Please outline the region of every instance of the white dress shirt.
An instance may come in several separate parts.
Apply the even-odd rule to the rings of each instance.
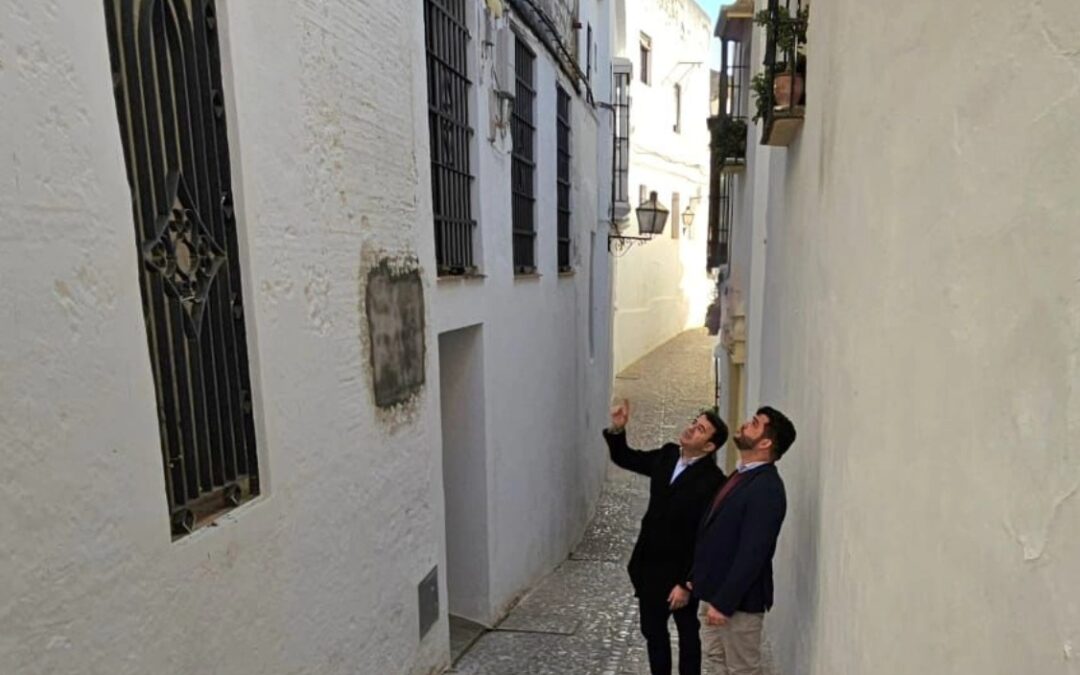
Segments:
[[[741,474],[759,467],[771,463],[767,461],[759,461],[757,462],[752,462],[745,464],[740,463],[737,467],[737,471]]]
[[[694,463],[702,458],[701,456],[688,460],[686,459],[680,454],[680,458],[677,462],[670,480],[669,484],[674,483],[681,473]]]

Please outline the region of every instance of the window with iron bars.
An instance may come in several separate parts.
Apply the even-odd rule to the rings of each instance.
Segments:
[[[471,83],[467,74],[468,51],[470,40],[467,24],[465,0],[424,0],[427,67],[429,138],[437,272],[441,275],[461,275],[476,272],[473,250],[475,223],[472,213],[472,182],[470,152],[473,130],[469,123],[469,99]]]
[[[216,13],[214,0],[104,0],[104,7],[114,90],[133,211],[141,293],[156,394],[167,500],[173,536],[178,537],[260,493],[235,214],[234,210]]]
[[[612,186],[613,218],[617,220],[625,217],[630,213],[631,207],[629,200],[629,165],[630,147],[629,140],[630,118],[630,101],[629,90],[632,74],[628,62],[618,63],[613,64],[613,99],[612,104],[614,121],[613,126],[613,165]]]
[[[557,263],[560,273],[572,270],[570,257],[571,239],[570,233],[571,211],[570,201],[571,185],[570,177],[571,151],[570,147],[571,135],[570,109],[571,99],[567,92],[559,85],[557,91]]]
[[[734,213],[734,207],[733,184],[737,174],[727,173],[717,173],[710,197],[713,202],[709,207],[716,215],[714,223],[710,223],[707,251],[707,268],[712,269],[729,263],[730,242]]]
[[[535,219],[535,54],[519,35],[515,42],[515,57],[516,87],[511,126],[513,142],[511,176],[512,204],[512,230],[513,266],[516,274],[529,274],[536,271],[535,256],[535,240],[536,236]]]

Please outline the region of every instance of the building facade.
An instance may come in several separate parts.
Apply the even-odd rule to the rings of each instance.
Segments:
[[[605,455],[590,452],[607,420],[611,378],[610,262],[605,245],[611,198],[611,113],[600,105],[611,97],[610,2],[523,2],[465,4],[467,25],[480,27],[466,47],[470,72],[468,154],[471,170],[472,230],[464,245],[470,249],[471,267],[445,270],[433,280],[433,327],[439,337],[450,612],[488,626],[538,577],[566,557],[571,543],[581,536],[602,483]],[[455,255],[454,243],[436,257]]]
[[[750,125],[744,170],[734,180],[722,382],[739,418],[768,403],[790,413],[800,437],[779,466],[787,484],[789,508],[776,559],[778,600],[766,624],[781,673],[854,673],[1078,673],[1080,634],[1077,528],[1080,520],[1076,379],[1078,213],[1080,27],[1072,4],[1058,0],[1018,8],[1003,2],[982,3],[981,9],[916,0],[884,12],[863,2],[812,3],[802,58],[805,94],[786,108],[772,101],[763,119]],[[778,60],[765,30],[750,24],[753,10],[799,9],[797,2],[770,2],[722,17],[716,31],[750,56],[751,75]],[[752,97],[741,115],[754,115]],[[732,384],[730,366],[743,370]]]
[[[706,217],[708,186],[708,132],[706,124],[710,107],[710,68],[708,63],[711,37],[710,18],[694,0],[660,0],[647,2],[616,2],[615,54],[631,66],[627,196],[630,209],[616,226],[624,236],[641,236],[634,209],[655,191],[659,202],[670,211],[664,232],[646,240],[615,247],[614,360],[616,373],[683,330],[703,324],[714,286],[706,269]]]
[[[585,527],[603,478],[605,455],[591,450],[605,420],[610,387],[610,278],[604,241],[610,208],[611,116],[595,104],[610,95],[609,4],[431,0],[403,6],[374,2],[243,3],[206,0],[109,0],[61,7],[18,0],[0,12],[0,144],[7,158],[0,169],[0,307],[9,319],[0,335],[1,542],[0,671],[15,673],[432,673],[449,664],[448,612],[490,624],[527,585],[561,561]],[[532,270],[515,275],[517,239],[531,243]],[[532,222],[510,216],[519,195],[532,208]],[[532,128],[531,156],[510,140]]]

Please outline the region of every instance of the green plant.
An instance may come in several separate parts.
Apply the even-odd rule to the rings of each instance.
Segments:
[[[786,6],[779,6],[775,12],[768,9],[760,10],[755,17],[755,23],[765,28],[769,36],[775,41],[777,60],[788,64],[788,69],[793,71],[796,59],[790,58],[794,55],[802,55],[805,49],[809,12],[809,5],[803,5],[797,11],[793,17]]]
[[[759,72],[752,78],[751,89],[755,99],[755,112],[753,118],[754,123],[764,118],[773,96],[772,88],[774,76],[785,72],[793,73],[798,69],[805,68],[805,50],[809,12],[809,4],[799,8],[793,17],[786,6],[779,6],[775,12],[768,9],[760,10],[755,17],[755,23],[765,28],[770,39],[775,40],[776,56],[776,63],[766,65],[765,70]]]
[[[767,76],[765,71],[760,71],[752,77],[751,88],[754,96],[755,104],[755,111],[752,120],[755,123],[764,118],[767,110],[768,103],[771,99],[772,95],[771,88],[771,77]]]
[[[747,122],[742,119],[724,118],[717,137],[716,148],[723,162],[731,160],[741,160],[745,159],[746,154]]]

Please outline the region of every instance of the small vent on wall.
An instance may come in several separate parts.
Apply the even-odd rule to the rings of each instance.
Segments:
[[[424,639],[439,618],[439,601],[438,568],[436,565],[418,586],[419,632],[420,640]]]

